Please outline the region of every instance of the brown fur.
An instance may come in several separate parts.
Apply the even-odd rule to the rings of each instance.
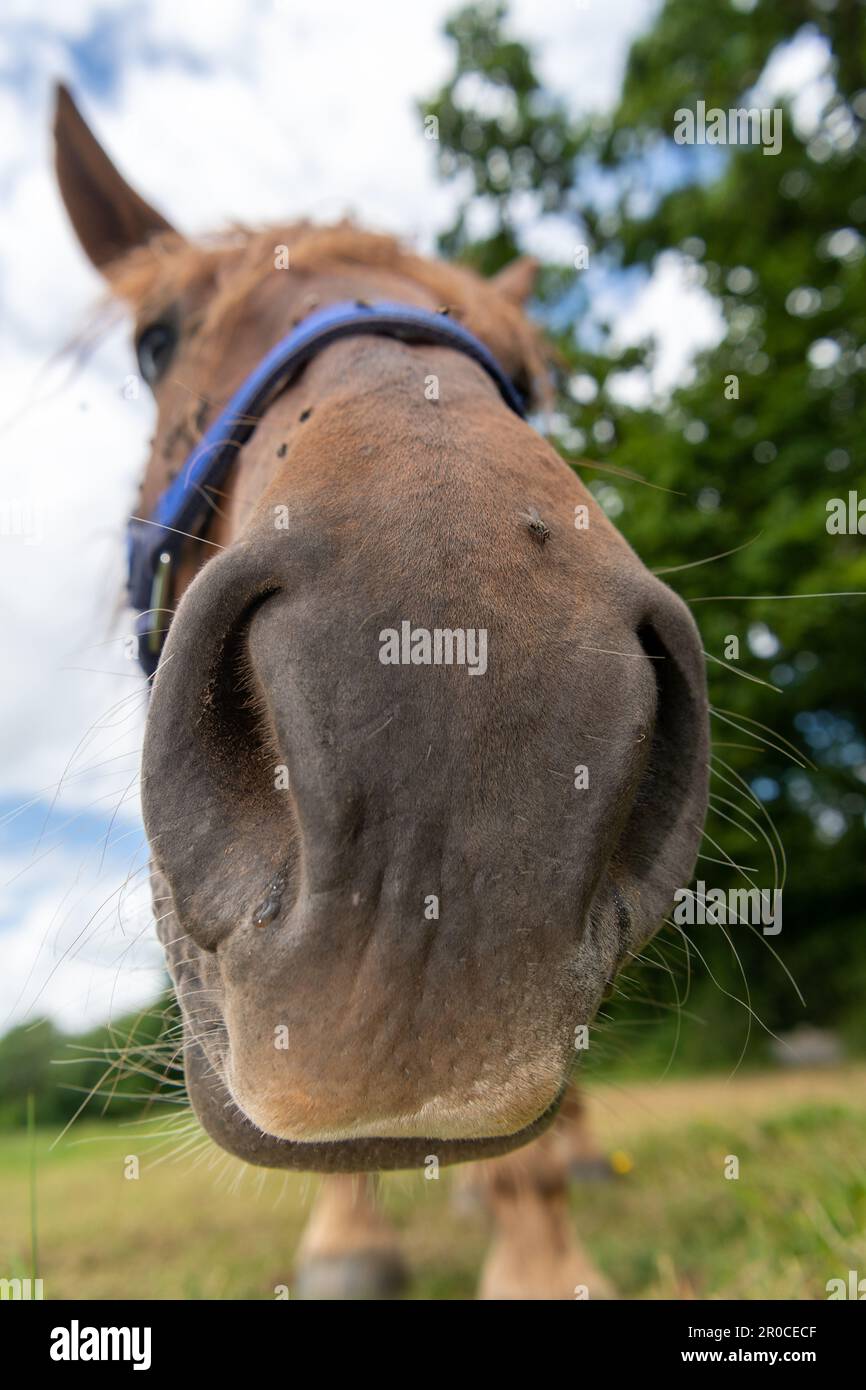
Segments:
[[[492,295],[488,284],[460,267],[420,258],[391,237],[362,230],[348,221],[324,228],[304,221],[257,230],[237,225],[223,235],[192,242],[171,231],[153,238],[144,247],[136,247],[105,269],[112,295],[126,304],[139,321],[147,321],[169,303],[206,288],[210,296],[199,325],[202,337],[224,341],[251,295],[273,276],[275,248],[287,246],[292,274],[303,278],[376,269],[409,281],[430,293],[435,303],[471,327],[485,341],[498,345],[500,357],[514,379],[528,387],[535,404],[549,404],[548,353],[537,330],[529,323],[517,305],[500,292]]]

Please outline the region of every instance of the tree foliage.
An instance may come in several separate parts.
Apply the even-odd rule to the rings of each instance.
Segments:
[[[0,1128],[24,1126],[29,1095],[34,1097],[37,1123],[60,1128],[79,1114],[87,1118],[133,1119],[174,1091],[177,1083],[168,1065],[177,1054],[178,1007],[172,994],[167,994],[151,1008],[76,1036],[64,1034],[48,1019],[37,1019],[12,1028],[0,1041]]]

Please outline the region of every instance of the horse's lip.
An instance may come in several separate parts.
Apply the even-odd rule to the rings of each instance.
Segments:
[[[375,1143],[398,1145],[407,1142],[429,1146],[457,1144],[465,1145],[467,1152],[475,1145],[487,1145],[500,1142],[511,1143],[535,1128],[549,1117],[553,1118],[560,1107],[568,1082],[564,1081],[554,1098],[535,1119],[515,1130],[502,1133],[459,1138],[445,1138],[433,1135],[409,1135],[391,1134],[386,1131],[380,1133],[359,1133],[331,1139],[287,1140],[263,1130],[269,1138],[292,1143],[301,1148],[311,1148],[323,1145],[335,1148],[356,1143]]]
[[[509,1134],[463,1139],[440,1139],[434,1136],[415,1138],[381,1136],[317,1142],[293,1141],[262,1134],[264,1140],[292,1151],[291,1166],[307,1171],[381,1171],[422,1167],[434,1156],[444,1166],[465,1161],[498,1157],[524,1146],[539,1136],[554,1120],[562,1102],[566,1087],[565,1082],[555,1100],[531,1123]]]
[[[199,1042],[191,1038],[186,1045],[186,1073],[190,1098],[200,1123],[220,1147],[256,1166],[315,1172],[349,1172],[423,1169],[434,1156],[441,1166],[501,1156],[534,1140],[552,1123],[560,1107],[569,1080],[565,1076],[556,1097],[536,1119],[514,1133],[478,1138],[441,1140],[434,1137],[381,1137],[312,1142],[286,1140],[261,1131],[234,1102],[225,1084],[208,1061]]]
[[[558,1066],[543,1090],[527,1094],[522,1090],[511,1096],[506,1085],[501,1086],[496,1106],[484,1105],[479,1115],[477,1098],[438,1095],[404,1113],[370,1113],[370,1092],[359,1093],[352,1111],[338,1115],[326,1104],[326,1113],[321,1116],[318,1106],[328,1095],[328,1087],[287,1087],[276,1099],[272,1093],[263,1101],[256,1087],[252,1091],[239,1089],[234,1078],[232,1047],[227,1048],[218,1072],[233,1105],[257,1130],[276,1140],[306,1146],[380,1142],[392,1145],[404,1140],[441,1145],[452,1141],[488,1143],[510,1140],[537,1123],[551,1107],[559,1104],[563,1094],[562,1068]]]

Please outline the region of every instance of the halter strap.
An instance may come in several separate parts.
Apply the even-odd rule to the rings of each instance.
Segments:
[[[507,405],[523,419],[527,410],[523,396],[487,347],[465,327],[442,311],[435,312],[408,304],[385,302],[370,304],[355,301],[335,303],[309,315],[261,359],[189,455],[181,471],[160,496],[150,519],[132,517],[128,524],[128,594],[130,603],[139,613],[136,628],[139,661],[148,677],[156,670],[167,630],[158,624],[169,599],[172,567],[186,538],[202,533],[211,511],[206,488],[219,486],[241,446],[250,438],[268,405],[324,347],[341,338],[369,334],[391,337],[407,343],[423,343],[454,348],[476,361],[494,381]]]

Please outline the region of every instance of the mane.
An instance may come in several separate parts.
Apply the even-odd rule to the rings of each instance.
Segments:
[[[159,312],[191,286],[212,283],[213,289],[199,332],[209,337],[230,328],[232,316],[267,275],[273,274],[276,247],[287,246],[291,271],[306,274],[369,268],[385,270],[429,291],[439,306],[466,323],[487,342],[535,406],[548,406],[551,394],[549,369],[552,358],[539,331],[516,305],[499,293],[494,285],[467,268],[424,258],[412,252],[391,236],[365,231],[346,221],[326,227],[303,221],[254,230],[239,224],[206,238],[188,240],[175,233],[162,234],[116,261],[107,271],[113,297],[126,305],[140,319]]]

